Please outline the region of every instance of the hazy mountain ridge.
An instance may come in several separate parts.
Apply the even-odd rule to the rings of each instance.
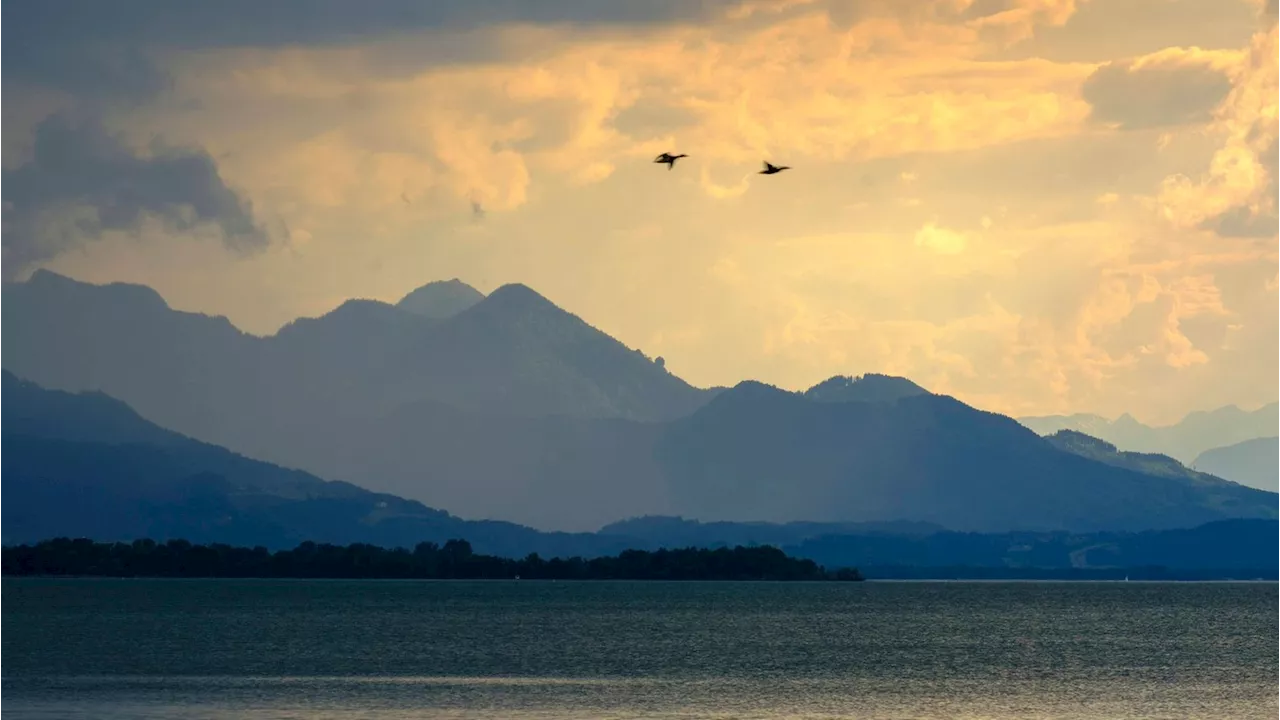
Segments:
[[[911,520],[982,532],[1020,528],[1082,530],[1188,526],[1232,516],[1276,517],[1276,497],[1237,485],[1151,475],[1063,452],[1009,418],[976,410],[946,396],[927,394],[903,398],[892,404],[814,402],[796,394],[745,382],[687,418],[670,422],[658,449],[677,513],[702,520],[835,521]]]
[[[1280,481],[1280,437],[1267,437],[1248,440],[1225,447],[1212,449],[1201,453],[1192,463],[1193,467],[1241,484],[1276,493]]]
[[[924,523],[705,523],[670,517],[642,517],[616,523],[593,534],[543,533],[502,522],[466,521],[415,502],[255,461],[156,427],[119,402],[101,394],[71,394],[46,390],[3,373],[4,417],[5,543],[32,542],[59,536],[125,541],[143,537],[288,548],[304,540],[339,543],[363,542],[410,548],[418,542],[465,538],[479,550],[506,557],[615,554],[621,550],[773,544],[793,555],[827,563],[881,568],[881,576],[950,576],[952,568],[931,572],[923,568],[970,567],[975,572],[1027,569],[1089,569],[1156,565],[1177,570],[1212,569],[1212,576],[1274,576],[1276,521],[1224,520],[1187,530],[1134,533],[958,533]]]
[[[225,321],[169,311],[156,293],[126,286],[91,286],[39,272],[30,282],[4,288],[5,367],[53,388],[96,388],[123,399],[156,423],[251,456],[326,477],[357,478],[366,486],[474,517],[491,517],[543,528],[587,530],[636,515],[682,515],[706,520],[850,522],[913,521],[972,531],[1137,529],[1186,526],[1228,517],[1276,517],[1276,496],[1230,485],[1146,473],[1062,451],[1014,421],[926,391],[908,380],[880,375],[831,379],[799,394],[748,380],[728,390],[698,390],[523,285],[505,285],[449,319],[434,320],[376,301],[351,301],[318,319],[298,321],[269,339],[244,335]]]
[[[96,393],[73,394],[44,389],[3,372],[3,466],[6,501],[2,508],[5,543],[36,541],[57,536],[88,536],[98,540],[126,540],[143,537],[260,544],[286,548],[305,540],[346,543],[365,542],[411,546],[423,540],[440,541],[465,535],[476,547],[500,554],[614,552],[629,545],[626,540],[604,536],[542,533],[510,523],[466,520],[413,501],[257,461],[155,426],[118,401]]]
[[[1274,402],[1253,411],[1245,411],[1235,406],[1227,406],[1216,410],[1193,412],[1174,425],[1150,427],[1125,414],[1113,421],[1092,414],[1061,415],[1018,418],[1019,422],[1042,435],[1051,435],[1061,430],[1071,430],[1110,442],[1121,450],[1168,455],[1185,464],[1191,463],[1201,452],[1260,437],[1280,436],[1280,404]]]
[[[351,301],[318,318],[296,319],[275,335],[261,338],[239,332],[226,319],[174,311],[150,288],[118,284],[93,286],[40,270],[26,282],[5,285],[2,310],[5,339],[10,340],[3,367],[50,388],[101,390],[121,399],[161,425],[261,457],[272,458],[271,429],[293,425],[318,431],[331,420],[382,417],[413,401],[437,401],[484,413],[664,419],[689,413],[715,393],[697,389],[523,286],[504,286],[449,319],[437,320],[377,301]]]

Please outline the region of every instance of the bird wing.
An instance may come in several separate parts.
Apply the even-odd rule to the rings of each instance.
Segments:
[[[764,163],[764,169],[767,170],[773,170],[774,166],[768,162],[766,160]]]

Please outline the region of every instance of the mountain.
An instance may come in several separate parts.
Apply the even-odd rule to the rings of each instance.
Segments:
[[[1013,421],[925,391],[906,379],[877,375],[829,380],[799,394],[748,381],[726,390],[694,389],[637,350],[627,348],[523,285],[505,285],[455,316],[435,320],[386,303],[356,299],[319,318],[298,320],[266,339],[240,333],[224,319],[172,311],[154,291],[127,285],[91,286],[41,271],[28,281],[3,289],[4,366],[49,388],[98,390],[119,398],[152,422],[245,455],[328,478],[353,478],[369,489],[468,516],[513,522],[546,530],[592,530],[628,517],[678,515],[707,522],[930,523],[961,531],[1058,530],[1135,530],[1189,526],[1228,517],[1276,517],[1276,495],[1189,475],[1181,476],[1065,451]]]
[[[397,306],[366,300],[349,301],[323,317],[298,319],[267,338],[241,333],[224,318],[172,310],[153,289],[126,284],[89,285],[41,269],[25,282],[8,284],[3,289],[4,368],[53,389],[102,391],[122,400],[162,426],[268,460],[287,461],[276,453],[278,428],[321,435],[350,420],[384,417],[415,402],[443,402],[464,411],[515,416],[614,417],[655,421],[689,414],[715,393],[697,389],[524,286],[506,285],[449,318],[419,315],[425,306],[441,316],[438,289],[411,294]],[[446,282],[445,296],[466,293]]]
[[[1225,447],[1208,450],[1196,457],[1192,466],[1205,472],[1248,486],[1272,492],[1277,492],[1280,469],[1280,438],[1269,437],[1248,440]]]
[[[816,385],[805,391],[804,395],[813,400],[824,402],[893,402],[905,397],[910,397],[929,393],[925,389],[905,378],[869,373],[859,377],[843,376],[833,377]]]
[[[630,546],[631,540],[604,535],[542,533],[510,523],[465,520],[417,502],[257,461],[155,426],[115,399],[96,393],[73,394],[46,390],[4,371],[2,389],[4,502],[2,510],[5,543],[31,542],[58,536],[82,536],[104,541],[129,540],[142,537],[289,547],[305,540],[340,543],[363,542],[408,548],[419,542],[466,538],[480,551],[509,556],[613,553]]]
[[[437,400],[470,411],[519,416],[564,415],[568,416],[660,420],[685,415],[705,403],[708,394],[685,383],[636,350],[632,350],[521,284],[511,284],[500,287],[480,302],[423,336],[418,344],[385,368],[390,377],[397,379],[387,387],[398,398]]]
[[[1272,403],[1253,411],[1245,411],[1233,405],[1212,411],[1191,413],[1175,425],[1152,427],[1141,423],[1126,413],[1113,422],[1096,415],[1083,414],[1018,418],[1020,423],[1042,435],[1050,435],[1061,430],[1071,430],[1105,440],[1124,450],[1168,455],[1184,463],[1191,463],[1201,452],[1254,438],[1280,436],[1280,404]]]
[[[854,532],[855,523],[915,522],[974,532],[1041,529],[1084,531],[1180,527],[1231,517],[1276,517],[1277,497],[1186,469],[1174,461],[1058,447],[1005,417],[978,411],[948,397],[926,394],[903,398],[893,403],[821,402],[754,382],[725,391],[689,417],[662,423],[556,417],[495,417],[465,412],[439,403],[419,403],[375,422],[352,424],[337,437],[286,442],[308,469],[327,476],[360,478],[378,490],[411,497],[468,516],[501,518],[541,528],[585,530],[606,526],[606,532],[653,539],[636,525],[616,525],[621,517],[678,515],[712,525],[719,523],[798,523],[782,531],[754,535],[739,528],[725,537],[782,543],[817,532]],[[695,539],[712,537],[702,530],[668,525],[661,534]],[[805,522],[823,526],[803,530]]]
[[[410,497],[467,517],[501,518],[542,529],[586,531],[634,514],[671,514],[661,470],[654,461],[652,449],[664,425],[619,419],[590,419],[556,416],[539,418],[479,414],[436,402],[421,402],[403,407],[387,417],[365,422],[351,422],[329,437],[300,431],[281,438],[277,453],[298,459],[299,466],[328,477],[359,477],[368,487]]]
[[[1169,456],[1155,453],[1142,453],[1118,450],[1115,446],[1105,441],[1071,430],[1062,430],[1045,438],[1049,443],[1058,449],[1111,465],[1157,476],[1211,485],[1224,483],[1223,479],[1191,469]]]
[[[1015,529],[1055,529],[1079,531],[1184,527],[1229,517],[1277,517],[1277,496],[1226,482],[1154,475],[1062,451],[1009,418],[976,410],[950,397],[928,394],[903,398],[892,404],[819,402],[758,383],[742,383],[690,416],[669,423],[656,448],[676,514],[708,520],[733,520],[851,522],[910,520],[933,523],[956,530],[987,532]]]
[[[33,542],[57,536],[88,537],[101,541],[126,541],[144,537],[283,548],[305,541],[411,547],[419,542],[465,538],[479,551],[517,558],[534,551],[547,556],[614,554],[622,550],[764,544],[783,546],[790,554],[832,564],[855,564],[877,568],[877,576],[982,576],[1029,569],[1096,569],[1152,566],[1195,571],[1185,577],[1271,577],[1275,566],[1275,521],[1230,520],[1211,523],[1189,530],[1135,533],[959,533],[926,523],[707,523],[671,517],[643,517],[615,523],[594,534],[542,533],[510,523],[464,520],[416,502],[256,461],[157,427],[115,399],[96,393],[73,394],[46,390],[4,372],[3,377],[3,468],[6,496],[2,517],[6,544]]]
[[[431,282],[414,290],[401,299],[396,305],[400,309],[413,314],[437,320],[443,320],[453,317],[484,299],[483,293],[455,278],[451,280]]]

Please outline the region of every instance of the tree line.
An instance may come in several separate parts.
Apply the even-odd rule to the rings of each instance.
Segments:
[[[474,553],[468,541],[454,538],[441,545],[425,541],[412,548],[387,549],[367,544],[336,545],[305,542],[291,550],[270,551],[264,547],[238,547],[222,544],[199,545],[183,540],[101,543],[86,539],[57,538],[30,545],[2,548],[3,576],[24,576],[208,578],[453,579],[640,580],[692,580],[855,581],[864,579],[853,567],[829,571],[811,560],[790,557],[774,546],[665,549],[655,551],[627,550],[615,556],[585,559],[580,557],[543,559],[535,553],[518,560]]]

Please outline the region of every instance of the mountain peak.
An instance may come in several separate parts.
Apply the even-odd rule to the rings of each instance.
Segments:
[[[821,402],[894,402],[902,398],[928,394],[928,391],[906,378],[873,373],[868,373],[861,376],[834,376],[806,390],[803,394],[810,399]]]
[[[169,309],[168,302],[154,289],[145,285],[121,282],[97,284],[82,281],[41,268],[36,270],[25,282],[17,284],[14,289],[30,296],[56,300],[75,299],[101,305],[103,301],[120,303],[137,308],[145,308],[152,311]]]
[[[26,282],[30,284],[65,283],[80,283],[69,277],[43,268],[38,268],[31,274]]]
[[[522,283],[509,283],[501,286],[490,294],[490,299],[501,300],[507,303],[522,303],[555,304],[528,286]]]
[[[438,320],[448,319],[469,308],[484,299],[484,294],[457,278],[443,281],[433,281],[410,292],[399,301],[396,306],[408,312]]]

